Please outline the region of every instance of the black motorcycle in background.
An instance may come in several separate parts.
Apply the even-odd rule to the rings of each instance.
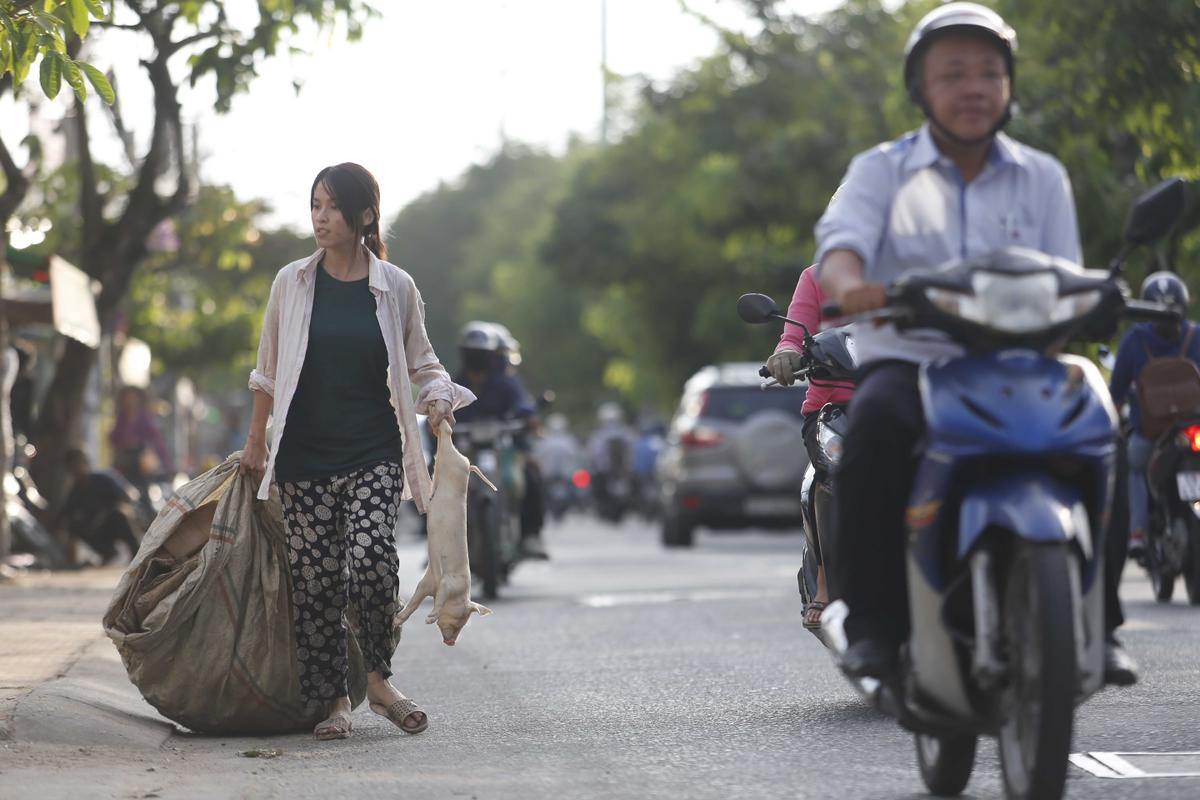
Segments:
[[[1177,577],[1183,577],[1189,604],[1200,605],[1200,416],[1186,415],[1177,420],[1170,429],[1156,440],[1146,473],[1151,503],[1145,555],[1140,560],[1150,577],[1156,600],[1162,603],[1171,602]]]
[[[484,473],[495,486],[496,492],[481,481],[469,481],[467,497],[467,538],[471,572],[481,580],[483,598],[494,600],[521,558],[521,504],[525,489],[523,461],[525,455],[514,445],[514,436],[528,428],[524,420],[480,420],[472,422],[460,422],[453,427],[453,440],[456,448]]]
[[[797,574],[799,593],[806,608],[816,598],[819,566],[823,563],[823,545],[828,546],[832,528],[832,512],[834,505],[833,473],[842,454],[842,440],[848,423],[845,407],[828,402],[818,413],[816,422],[817,460],[809,462],[801,487],[804,539],[801,545],[801,566]],[[847,329],[831,329],[814,335],[801,323],[788,319],[778,312],[773,301],[765,295],[747,294],[738,300],[738,313],[744,321],[754,324],[766,318],[777,319],[802,328],[805,333],[801,352],[802,364],[796,372],[797,380],[816,385],[827,383],[845,386],[852,384],[856,367],[853,340]],[[818,626],[809,629],[828,647],[823,631]],[[764,365],[758,374],[769,379],[770,373]],[[763,388],[769,388],[775,382],[769,381]]]

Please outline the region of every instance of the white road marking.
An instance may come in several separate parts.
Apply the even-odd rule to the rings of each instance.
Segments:
[[[775,591],[771,592],[760,590],[677,590],[673,591],[638,592],[586,595],[578,598],[579,604],[593,608],[605,608],[619,606],[661,604],[679,602],[709,602],[727,600],[747,600],[776,599],[793,595]]]
[[[1072,753],[1069,762],[1099,778],[1131,779],[1146,778],[1191,778],[1200,777],[1200,771],[1174,772],[1148,772],[1130,763],[1125,757],[1129,756],[1145,758],[1166,757],[1193,757],[1200,761],[1200,752],[1127,752],[1123,753],[1107,752]]]

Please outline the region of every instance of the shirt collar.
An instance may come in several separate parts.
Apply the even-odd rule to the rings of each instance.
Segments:
[[[917,131],[915,139],[904,160],[905,169],[912,172],[935,165],[943,158],[933,139],[928,121]],[[1020,167],[1025,165],[1025,158],[1011,138],[1000,132],[994,137],[988,156],[988,164],[996,166],[1009,165]]]
[[[389,292],[389,287],[384,275],[382,263],[374,253],[367,249],[369,287],[374,290]],[[324,248],[320,248],[312,254],[296,273],[296,279],[306,282],[313,273],[325,252]]]

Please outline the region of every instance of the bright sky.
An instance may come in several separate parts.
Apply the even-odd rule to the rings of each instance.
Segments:
[[[231,184],[241,198],[266,198],[276,210],[269,222],[308,230],[307,194],[312,177],[324,165],[350,160],[364,164],[381,182],[383,218],[390,219],[408,202],[497,152],[502,131],[511,139],[560,150],[573,133],[596,139],[601,117],[601,0],[373,0],[382,15],[356,44],[332,36],[313,41],[314,53],[301,57],[280,56],[264,63],[249,93],[239,96],[227,116],[214,113],[212,89],[201,85],[184,94],[184,118],[198,125],[204,181]],[[608,60],[610,70],[623,75],[639,73],[663,80],[715,50],[716,34],[681,9],[679,0],[607,0]],[[150,89],[135,60],[141,54],[126,33],[106,31],[87,58],[102,69],[116,68],[121,109],[143,143],[150,126]],[[729,26],[744,28],[749,23],[739,0],[692,0],[691,7]],[[0,107],[0,126],[11,149],[23,134],[30,113],[9,101]],[[820,13],[838,5],[840,0],[788,0],[786,6],[801,13]],[[67,90],[41,113],[48,120],[60,116]],[[121,162],[114,140],[97,155],[115,163]],[[93,114],[94,135],[112,131],[101,114]],[[304,84],[298,96],[292,88],[293,79]]]

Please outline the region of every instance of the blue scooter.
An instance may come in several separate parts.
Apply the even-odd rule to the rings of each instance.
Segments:
[[[1060,353],[1069,340],[1108,340],[1121,317],[1152,319],[1176,318],[1165,307],[1128,300],[1128,289],[1117,278],[1121,254],[1108,272],[1088,270],[1032,250],[1009,248],[984,257],[952,262],[933,272],[906,275],[889,288],[889,306],[852,321],[888,320],[899,328],[938,329],[965,348],[961,357],[921,366],[920,386],[928,433],[907,511],[907,589],[911,630],[901,653],[901,675],[884,683],[862,678],[854,683],[877,707],[914,732],[918,764],[927,789],[937,795],[959,795],[970,779],[979,735],[997,736],[1006,798],[1058,798],[1064,790],[1075,707],[1103,686],[1103,532],[1112,492],[1117,416],[1103,380],[1090,360]],[[1184,208],[1183,183],[1171,180],[1137,201],[1125,236],[1131,244],[1146,243],[1165,233]],[[840,600],[825,610],[822,624],[839,651],[845,649],[844,621],[849,611]]]

